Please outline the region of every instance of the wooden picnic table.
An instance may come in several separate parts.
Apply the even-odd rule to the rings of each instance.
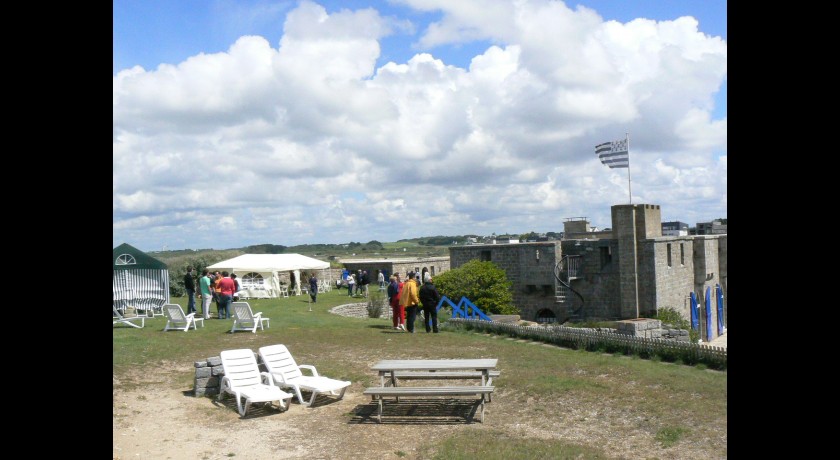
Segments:
[[[490,379],[490,372],[494,370],[498,359],[439,359],[437,360],[382,360],[371,367],[379,373],[381,386],[365,389],[364,394],[369,395],[378,402],[378,419],[381,424],[383,405],[383,397],[388,396],[396,397],[398,403],[400,397],[435,396],[478,396],[476,403],[481,407],[481,421],[484,422],[484,405],[495,388],[487,384]],[[440,378],[458,378],[457,371],[463,371],[463,378],[471,378],[476,372],[480,373],[481,385],[437,387],[397,387],[397,377],[400,373],[413,372],[427,372],[420,378],[427,379],[437,379],[436,373],[440,372]],[[386,387],[386,375],[391,382],[391,387]]]
[[[395,373],[402,371],[427,371],[431,372],[440,371],[479,371],[482,373],[481,386],[486,385],[490,377],[490,371],[496,368],[498,359],[436,359],[432,360],[424,359],[416,360],[410,359],[408,360],[382,360],[375,364],[372,369],[378,371],[381,382],[381,386],[385,387],[385,379],[387,375],[390,379],[392,386],[396,386],[396,380]]]

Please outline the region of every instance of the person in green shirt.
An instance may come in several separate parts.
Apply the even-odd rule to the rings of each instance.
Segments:
[[[202,313],[204,319],[209,319],[210,315],[209,314],[210,305],[213,298],[211,284],[212,282],[208,274],[210,272],[205,268],[199,281],[200,289],[200,296],[202,300]]]

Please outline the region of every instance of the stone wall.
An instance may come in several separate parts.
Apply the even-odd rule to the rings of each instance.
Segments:
[[[450,257],[418,257],[416,258],[369,259],[341,259],[341,262],[348,271],[355,272],[358,270],[366,270],[371,276],[372,284],[376,284],[378,274],[381,270],[388,276],[394,273],[400,273],[405,281],[407,272],[414,271],[419,274],[430,272],[432,277],[450,270]],[[338,271],[340,276],[341,270]]]
[[[616,324],[616,332],[627,335],[638,337],[657,339],[665,339],[689,342],[689,330],[666,327],[663,328],[661,321],[656,319],[642,318],[644,319],[634,319],[618,321]]]
[[[694,290],[697,294],[699,310],[705,310],[705,295],[707,288],[711,288],[711,317],[712,325],[710,339],[705,333],[702,338],[709,341],[717,337],[717,312],[715,294],[715,286],[720,283],[720,265],[719,236],[702,236],[694,236],[694,253],[693,258],[695,274],[694,279]],[[705,331],[705,322],[700,326]]]
[[[639,269],[644,272],[644,280],[652,280],[645,283],[646,291],[646,300],[645,307],[650,306],[656,309],[671,308],[679,312],[683,318],[690,319],[690,310],[689,293],[693,291],[694,275],[693,252],[693,240],[685,237],[664,237],[645,241],[646,249],[652,253],[651,258],[653,263],[645,265]],[[669,266],[668,259],[668,253],[669,245],[671,253]],[[648,307],[645,312],[652,313]],[[649,290],[648,285],[656,288]]]
[[[535,321],[540,310],[545,309],[551,310],[559,321],[564,321],[567,316],[566,304],[558,304],[556,297],[556,280],[554,276],[554,268],[561,255],[561,246],[555,242],[535,242],[533,243],[477,245],[449,247],[451,268],[457,268],[472,260],[488,260],[505,270],[508,280],[512,282],[513,304],[518,308],[523,319]],[[450,299],[456,303],[461,299]]]
[[[562,241],[562,254],[572,256],[580,256],[580,267],[577,273],[577,278],[570,281],[570,286],[584,297],[584,303],[575,294],[570,294],[567,299],[570,311],[577,311],[582,305],[581,314],[582,319],[620,319],[620,304],[618,240],[611,240],[583,241]]]
[[[728,307],[727,278],[727,235],[722,235],[718,240],[719,255],[718,256],[720,277],[720,282],[724,298],[724,325],[726,325],[726,319],[728,316]]]

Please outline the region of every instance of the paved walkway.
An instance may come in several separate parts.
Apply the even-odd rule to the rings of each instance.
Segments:
[[[708,344],[712,346],[727,348],[727,335],[728,331],[724,331],[724,333],[710,342]]]

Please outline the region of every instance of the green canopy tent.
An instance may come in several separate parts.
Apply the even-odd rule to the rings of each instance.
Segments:
[[[113,301],[116,308],[122,310],[129,306],[135,307],[137,310],[162,314],[162,306],[170,301],[169,292],[169,278],[168,267],[162,262],[150,256],[129,244],[125,243],[113,249]]]

